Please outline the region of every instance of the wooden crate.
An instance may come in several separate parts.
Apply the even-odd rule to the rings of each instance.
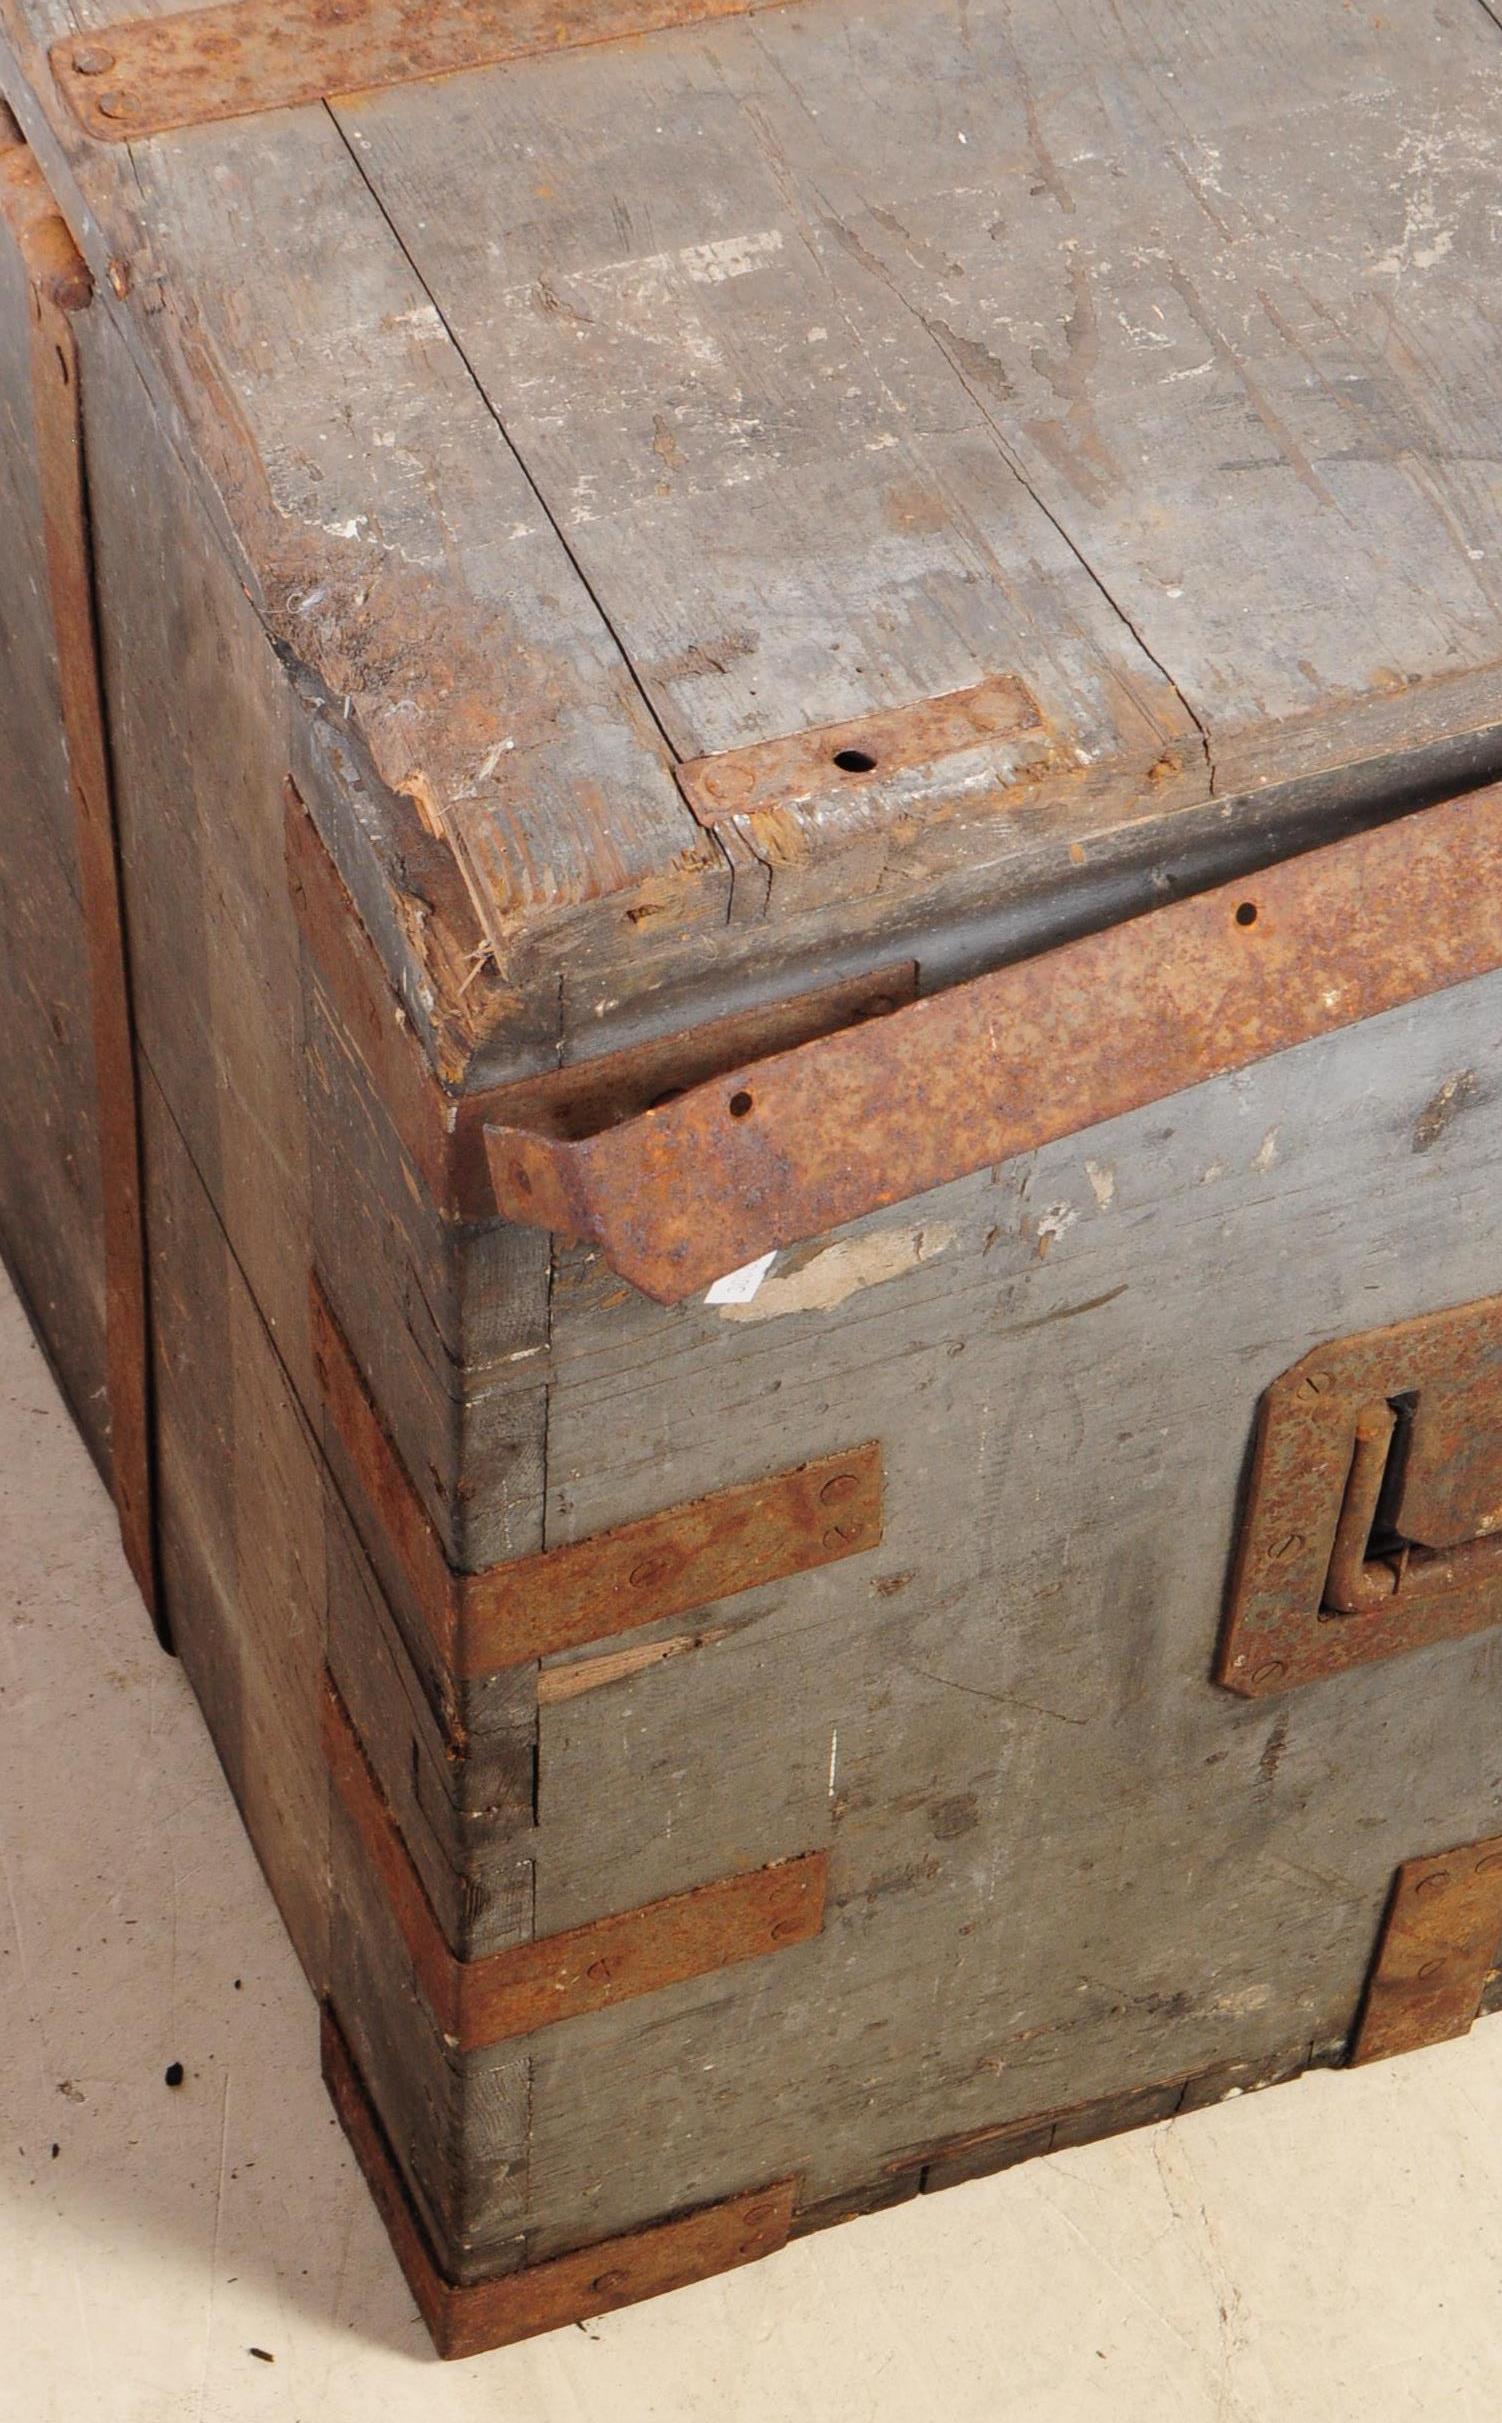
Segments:
[[[325,14],[299,0],[111,23],[108,0],[0,0],[0,634],[1,1239],[118,1507],[142,1593],[184,1662],[322,2010],[327,2081],[439,2347],[471,2353],[759,2256],[807,2229],[1303,2070],[1460,2032],[1497,1997],[1502,1328],[1495,1232],[1502,1046],[1502,546],[1492,232],[1502,29],[1451,0],[1366,17],[1324,0],[1101,13],[1080,0],[652,0]]]

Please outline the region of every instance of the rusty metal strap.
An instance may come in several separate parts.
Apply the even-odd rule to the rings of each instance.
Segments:
[[[495,1097],[485,1137],[497,1205],[505,1217],[591,1242],[618,1273],[658,1302],[675,1303],[754,1258],[1251,1063],[1502,966],[1502,786],[1423,811],[914,1003],[876,1020],[755,1062],[590,1135],[560,1131],[534,1086],[520,1112]]]
[[[798,2182],[788,2177],[612,2238],[473,2283],[455,2284],[442,2273],[405,2185],[394,2150],[358,2072],[335,2013],[325,2004],[320,2024],[324,2080],[439,2355],[448,2359],[472,2357],[678,2288],[777,2252],[788,2240]]]
[[[85,131],[101,141],[123,141],[211,121],[231,119],[677,27],[757,13],[786,0],[231,0],[231,4],[124,22],[62,39],[49,52],[56,83]]]
[[[470,1680],[640,1629],[669,1617],[874,1549],[883,1537],[883,1468],[880,1442],[870,1441],[547,1550],[472,1573],[451,1568],[316,1276],[310,1282],[310,1325],[317,1372],[337,1468],[351,1491],[351,1515],[384,1580],[394,1576],[415,1603],[436,1652],[450,1676]]]
[[[97,639],[74,316],[92,300],[92,280],[28,148],[0,131],[0,217],[20,256],[28,291],[34,440],[64,741],[73,806],[88,965],[102,1195],[111,1475],[122,1540],[135,1579],[161,1631],[154,1540],[148,1313],[139,1107],[123,906]]]
[[[819,1849],[755,1870],[715,1879],[694,1889],[471,1960],[457,1959],[443,1933],[350,1716],[331,1678],[326,1678],[323,1736],[331,1780],[400,1929],[426,2002],[437,2026],[459,2051],[474,2051],[740,1963],[785,1951],[820,1934],[824,1919],[827,1854]]]

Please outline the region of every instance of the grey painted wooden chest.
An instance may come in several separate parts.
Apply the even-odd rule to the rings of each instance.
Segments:
[[[1462,2032],[1491,2000],[1502,1923],[1502,1263],[1502,472],[1497,304],[1502,28],[1481,0],[1429,0],[1377,17],[1321,0],[964,0],[529,0],[527,7],[226,5],[121,24],[106,0],[0,0],[0,719],[0,1241],[119,1507],[142,1593],[185,1664],[321,2007],[328,2083],[438,2346],[469,2354],[771,2252],[792,2234],[1302,2070]]]

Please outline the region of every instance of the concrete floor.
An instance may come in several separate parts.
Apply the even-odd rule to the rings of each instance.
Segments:
[[[1467,2041],[1356,2074],[1326,2074],[824,2233],[755,2268],[524,2347],[447,2368],[436,2364],[319,2084],[314,2012],[179,1669],[155,1648],[119,1556],[111,1512],[10,1293],[0,1284],[0,1840],[7,1900],[0,1918],[0,2416],[4,2423],[580,2423],[896,2423],[1394,2423],[1412,2417],[1493,2423],[1502,2411],[1502,2023],[1487,2022]]]

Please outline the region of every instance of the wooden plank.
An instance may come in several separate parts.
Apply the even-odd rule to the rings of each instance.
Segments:
[[[1091,6],[993,0],[934,20],[895,0],[817,8],[341,105],[338,112],[427,283],[548,496],[677,748],[696,758],[941,695],[984,673],[1013,673],[1039,698],[1065,749],[1128,751],[1119,692],[1129,688],[1171,735],[1175,689],[1206,734],[1221,795],[1498,717],[1495,499],[1481,475],[1490,374],[1487,136],[1502,56],[1483,12],[1406,11],[1401,27],[1353,26],[1333,0],[1230,12],[1214,39],[1166,0],[1112,32]],[[784,828],[773,856],[773,904],[789,868],[869,831],[855,804]],[[539,147],[570,161],[567,191],[534,191]],[[926,867],[946,845],[941,814],[914,837]],[[902,846],[877,837],[873,867]]]
[[[867,895],[907,842],[928,867],[987,852],[985,827],[1052,806],[1082,830],[1095,777],[1118,798],[1202,792],[1203,753],[1183,707],[1008,463],[976,406],[938,355],[914,350],[911,318],[873,281],[852,310],[822,250],[817,199],[796,192],[782,151],[762,146],[754,48],[723,27],[572,61],[544,62],[336,106],[341,124],[607,611],[677,752],[691,759],[963,690],[992,675],[1016,676],[1039,705],[1053,744],[1048,781],[992,785],[973,807],[938,784],[864,820],[857,811],[761,820],[752,842],[790,908]],[[571,162],[567,203],[523,166],[539,144]],[[820,844],[841,860],[839,877],[817,873]],[[657,576],[644,585],[627,568],[646,558]],[[497,292],[494,246],[508,266]]]
[[[102,1224],[110,1478],[125,1554],[149,1612],[159,1624],[149,1359],[145,1211],[130,969],[100,663],[76,318],[92,300],[92,282],[30,152],[12,137],[9,111],[0,130],[0,221],[21,259],[27,285],[33,445],[60,716],[73,812],[92,1032]]]
[[[96,1462],[108,1473],[109,1429],[106,1375],[102,1200],[93,1107],[96,1097],[87,969],[76,846],[48,604],[29,367],[29,300],[23,267],[13,247],[0,242],[0,523],[7,540],[0,552],[0,740],[7,771],[0,793],[0,983],[7,1048],[0,1055],[0,1245]]]
[[[328,1783],[316,1725],[323,1658],[323,1485],[310,1434],[284,1368],[171,1111],[147,1063],[143,1066],[148,1188],[153,1210],[153,1301],[163,1587],[172,1634],[294,1945],[315,1987],[327,1978]]]

